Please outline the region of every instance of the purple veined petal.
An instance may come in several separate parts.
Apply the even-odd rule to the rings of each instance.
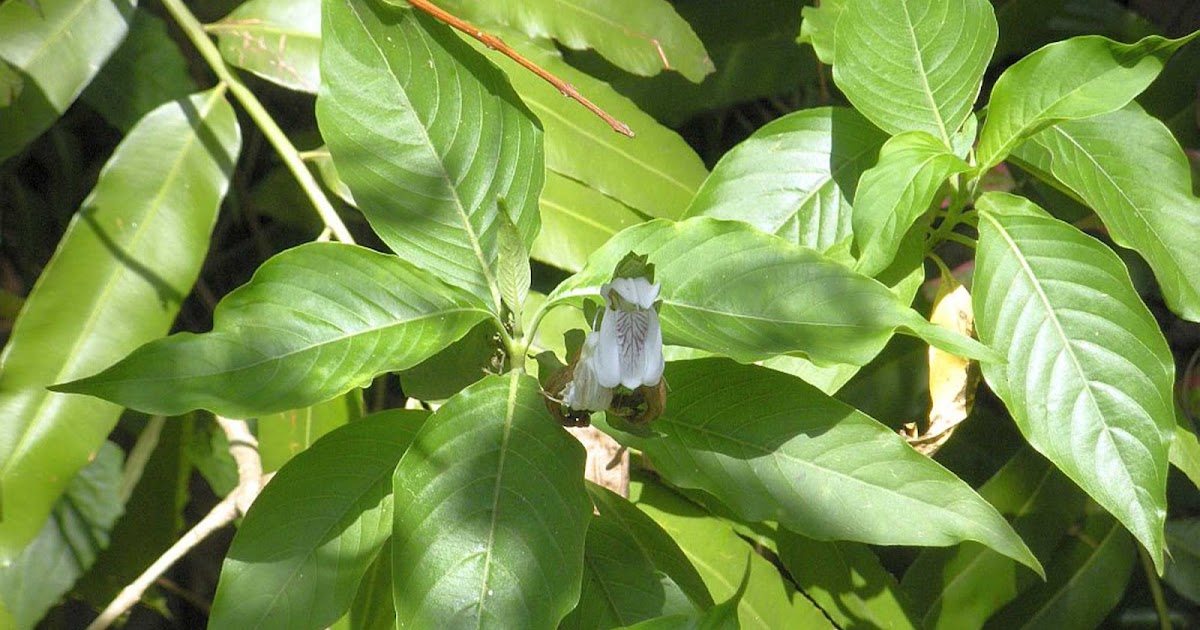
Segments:
[[[599,331],[588,334],[588,341],[595,335],[596,341],[593,352],[590,357],[591,367],[599,384],[604,387],[616,387],[621,381],[621,348],[618,330],[618,320],[621,312],[613,310],[606,311]]]
[[[660,381],[665,365],[662,348],[663,346],[661,328],[657,312],[652,309],[647,309],[649,323],[643,351],[644,358],[643,371],[641,375],[642,385],[651,386],[657,385]]]
[[[644,384],[643,378],[647,370],[647,360],[655,359],[651,354],[658,354],[661,359],[661,332],[659,332],[660,345],[656,352],[649,348],[647,342],[651,341],[652,323],[657,323],[656,313],[649,309],[640,309],[635,311],[614,311],[606,314],[606,320],[613,316],[619,346],[620,368],[620,384],[630,389],[634,389]]]

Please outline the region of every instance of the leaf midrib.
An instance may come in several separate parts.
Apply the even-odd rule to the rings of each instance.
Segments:
[[[469,243],[477,260],[486,285],[492,297],[495,313],[502,309],[499,289],[483,251],[479,236],[471,224],[469,214],[463,204],[461,194],[450,175],[429,134],[429,129],[419,115],[411,100],[405,87],[399,81],[390,59],[381,47],[360,15],[353,1],[344,0],[347,6],[388,71],[388,75],[397,89],[398,94],[397,98],[403,99],[411,116],[415,121],[425,145],[437,166],[437,171],[447,190],[453,191],[451,198]]]
[[[480,614],[476,617],[476,629],[482,629],[484,625],[484,617],[482,610],[489,591],[490,571],[493,563],[492,554],[495,548],[495,537],[498,525],[502,492],[505,481],[505,467],[514,418],[517,398],[520,382],[520,372],[512,371],[510,376],[504,423],[496,471],[490,514],[483,565],[483,570],[478,598]]]
[[[907,30],[913,50],[913,55],[921,82],[921,89],[932,112],[941,138],[947,147],[952,145],[948,134],[945,123],[928,81],[928,73],[925,68],[924,60],[921,54],[921,48],[916,36],[915,25],[907,3],[902,1],[898,4],[903,9],[907,26]]]
[[[167,171],[157,192],[149,205],[149,209],[135,225],[135,230],[126,247],[128,251],[133,251],[162,209],[165,191],[171,188],[175,180],[180,174],[182,164],[186,162],[198,134],[193,130],[177,154],[177,158]],[[123,266],[112,271],[94,302],[94,306],[80,330],[80,333],[65,355],[60,368],[52,377],[51,383],[60,382],[67,371],[78,365],[75,359],[84,343],[92,339],[91,332],[98,323],[102,309],[98,305],[107,303],[119,279],[125,275]],[[0,468],[0,479],[6,478],[16,462],[21,459],[33,434],[32,428],[39,423],[43,410],[51,399],[61,395],[42,389],[39,393],[39,401],[29,417],[33,419],[28,425],[28,430],[23,433],[9,456]],[[199,114],[203,125],[209,125],[208,117],[215,111],[215,103],[224,99],[224,92],[214,89]]]

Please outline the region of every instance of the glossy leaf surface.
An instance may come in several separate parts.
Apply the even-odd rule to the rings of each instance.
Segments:
[[[974,539],[1037,570],[1041,566],[999,513],[950,472],[910,448],[900,436],[851,407],[794,378],[761,367],[737,365],[726,359],[672,362],[663,376],[671,383],[670,405],[654,426],[666,438],[640,438],[626,434],[615,435],[623,443],[643,451],[666,479],[681,487],[703,490],[717,498],[743,519],[753,522],[770,521],[809,537],[824,540],[848,540],[875,544],[944,546]]]
[[[500,72],[459,39],[446,26],[414,10],[387,7],[362,0],[325,1],[322,22],[322,82],[317,104],[317,120],[339,174],[376,232],[399,256],[455,285],[466,288],[499,314],[501,304],[496,279],[498,214],[502,201],[528,247],[539,227],[536,203],[543,179],[543,159],[540,130]]]
[[[254,417],[320,402],[369,383],[377,374],[414,366],[458,338],[488,316],[488,312],[468,293],[448,286],[397,257],[354,246],[335,243],[311,243],[280,253],[261,265],[250,282],[224,297],[214,313],[215,330],[205,334],[180,333],[144,346],[114,366],[94,376],[64,386],[60,389],[104,397],[147,412],[171,415],[202,408],[231,417]]]
[[[37,9],[21,2],[0,3],[0,60],[11,66],[22,80],[20,92],[8,106],[0,109],[0,162],[13,155],[48,128],[75,100],[125,37],[136,6],[136,0],[43,0]]]
[[[532,246],[531,257],[542,262],[570,271],[578,271],[585,265],[588,257],[622,229],[643,222],[645,218],[632,208],[596,190],[569,177],[551,171],[546,173],[546,179],[540,202],[542,228]]]
[[[563,283],[550,296],[551,301],[575,300],[599,294],[600,285],[609,280],[617,262],[631,251],[647,255],[657,270],[656,280],[662,283],[660,315],[664,342],[722,354],[747,362],[787,353],[804,353],[810,358],[862,365],[872,358],[896,329],[902,327],[943,348],[967,356],[995,356],[979,343],[935,326],[903,304],[888,288],[812,251],[764,233],[744,223],[699,217],[676,223],[658,220],[625,230],[596,252],[583,270]]]
[[[514,372],[504,376],[490,376],[457,394],[436,412],[399,463],[394,478],[393,585],[397,618],[402,627],[553,627],[577,604],[583,571],[584,538],[592,510],[583,482],[583,448],[548,414],[536,379]]]
[[[1014,154],[1022,164],[1047,179],[1066,187],[1096,211],[1117,244],[1137,250],[1152,268],[1170,308],[1188,320],[1200,321],[1200,263],[1200,247],[1196,247],[1196,235],[1200,234],[1200,200],[1193,192],[1189,161],[1168,129],[1134,104],[1106,115],[1059,124],[1034,136]]]
[[[951,175],[969,170],[969,165],[955,155],[939,140],[921,130],[897,135],[887,141],[880,153],[879,162],[863,174],[854,198],[853,232],[859,251],[858,270],[867,275],[876,275],[892,263],[906,234],[936,199],[937,192]]]
[[[211,627],[300,629],[329,626],[348,610],[362,578],[390,534],[392,519],[391,478],[396,466],[429,414],[422,411],[392,410],[342,426],[297,455],[269,482],[242,521],[223,565],[209,623]]]
[[[887,136],[854,110],[845,108],[819,108],[796,112],[771,122],[725,154],[697,193],[685,216],[706,216],[744,221],[763,231],[779,236],[790,242],[827,252],[852,237],[851,201],[860,176],[874,163]]]
[[[217,35],[219,49],[226,62],[250,71],[263,78],[288,88],[315,94],[320,84],[319,53],[321,42],[321,4],[319,0],[247,0],[219,21],[207,26],[206,31]]]
[[[468,0],[445,0],[438,4],[453,13],[481,25],[506,25],[521,31],[531,37],[552,37],[566,47],[578,50],[591,48],[622,69],[642,76],[652,76],[663,70],[675,70],[694,82],[699,82],[714,69],[703,44],[689,26],[666,0],[523,0],[519,2],[481,3]]]
[[[0,473],[4,520],[0,522],[0,564],[9,559],[35,534],[67,482],[91,457],[112,429],[121,411],[117,406],[96,399],[48,392],[46,386],[96,372],[139,346],[166,333],[199,272],[220,204],[241,143],[234,113],[219,91],[210,91],[161,106],[142,120],[116,149],[24,305],[0,360],[0,453]]]
[[[836,22],[834,80],[850,101],[868,119],[891,134],[917,130],[926,132],[949,146],[951,136],[966,119],[980,90],[984,72],[997,40],[997,26],[991,4],[985,0],[921,0],[902,2],[887,0],[860,0],[846,3]]]
[[[516,50],[547,70],[572,84],[591,100],[634,130],[636,136],[632,139],[616,133],[603,121],[571,99],[566,98],[553,86],[501,54],[476,44],[476,49],[487,52],[488,58],[504,71],[522,100],[539,119],[545,131],[546,165],[548,170],[576,181],[649,217],[678,218],[707,174],[703,163],[692,148],[675,132],[663,126],[607,84],[571,66],[555,51],[517,37],[510,38]],[[603,221],[602,209],[578,208]]]
[[[1114,111],[1126,105],[1152,82],[1172,53],[1191,38],[1172,40],[1157,36],[1147,37],[1134,44],[1122,44],[1100,36],[1084,36],[1045,46],[1009,67],[997,81],[989,103],[987,118],[981,133],[978,153],[979,165],[988,167],[1001,161],[1026,138],[1058,122],[1087,118]]]
[[[986,382],[1005,403],[1027,440],[1127,527],[1149,551],[1157,566],[1162,567],[1168,446],[1175,425],[1172,392],[1174,366],[1170,351],[1152,315],[1139,299],[1119,258],[1103,244],[1051,216],[1024,199],[1000,193],[989,193],[980,198],[980,234],[973,295],[977,329],[981,339],[993,347],[1006,349],[1007,364],[982,364]]]

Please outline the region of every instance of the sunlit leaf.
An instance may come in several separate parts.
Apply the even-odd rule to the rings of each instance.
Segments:
[[[0,522],[0,565],[13,556],[35,534],[68,480],[89,460],[116,423],[121,408],[96,399],[47,392],[45,386],[96,372],[144,343],[166,334],[207,253],[208,241],[241,141],[234,113],[218,89],[162,106],[142,119],[115,150],[25,304],[0,359],[0,433],[0,473],[4,520]]]
[[[163,21],[143,7],[134,13],[128,35],[81,96],[82,100],[101,114],[109,123],[126,133],[144,115],[165,102],[185,97],[196,90],[196,84],[188,72],[188,63],[176,42],[172,40]]]
[[[851,201],[860,176],[876,161],[886,135],[851,108],[818,108],[799,111],[773,121],[725,154],[705,181],[686,212],[686,216],[706,216],[744,221],[763,231],[777,235],[793,243],[829,253],[852,237]]]
[[[950,472],[910,448],[900,436],[851,407],[794,378],[764,368],[738,365],[728,360],[710,359],[670,363],[663,377],[672,385],[668,408],[653,426],[667,438],[643,438],[617,433],[621,442],[644,452],[666,479],[681,487],[704,490],[751,523],[768,520],[812,538],[884,544],[943,546],[974,539],[1037,570],[1038,562],[999,513]]]
[[[836,61],[836,52],[835,37],[837,21],[844,9],[845,0],[825,0],[817,6],[806,6],[802,11],[803,18],[798,38],[799,42],[811,44],[821,62],[828,65],[834,65]]]
[[[901,302],[887,287],[815,252],[764,233],[744,223],[699,217],[676,223],[658,220],[624,230],[593,255],[583,270],[560,285],[550,296],[551,302],[574,301],[598,294],[601,284],[608,281],[617,262],[631,251],[648,255],[662,284],[660,317],[665,342],[722,354],[747,362],[763,359],[777,354],[804,353],[810,358],[862,365],[872,358],[897,328],[910,331],[940,347],[964,356],[995,358],[995,354],[975,341],[933,325]]]
[[[969,115],[981,87],[983,76],[997,39],[997,27],[991,4],[985,0],[910,0],[906,2],[887,0],[859,0],[846,3],[836,22],[834,80],[853,105],[872,122],[891,134],[917,130],[926,132],[950,147],[952,135]]]
[[[219,49],[226,62],[250,71],[259,76],[288,88],[314,94],[320,85],[319,54],[321,42],[321,4],[319,0],[294,1],[290,0],[247,0],[220,20],[207,26],[206,30],[217,35]]]
[[[205,334],[179,333],[141,347],[120,362],[98,374],[57,388],[102,397],[146,412],[171,415],[204,408],[229,417],[254,417],[317,403],[365,385],[381,373],[412,367],[457,339],[489,315],[482,305],[466,292],[448,286],[397,257],[341,243],[310,243],[278,254],[261,265],[250,282],[224,297],[214,313],[214,331]]]
[[[554,627],[577,603],[583,571],[584,538],[592,508],[583,483],[584,449],[549,416],[536,380],[513,371],[506,376],[491,376],[455,395],[433,415],[396,468],[394,479],[393,589],[399,627]]]
[[[644,221],[644,217],[630,207],[580,182],[552,171],[548,171],[540,202],[542,229],[533,243],[531,256],[540,261],[570,271],[577,271],[585,265],[588,257],[622,229]],[[634,174],[642,171],[630,169]]]
[[[468,0],[442,0],[438,5],[479,25],[499,24],[512,27],[532,37],[552,37],[567,47],[578,50],[589,48],[594,49],[617,66],[639,75],[650,76],[665,70],[675,70],[697,84],[714,68],[700,40],[667,0],[522,0],[507,2],[475,2]]]
[[[987,193],[976,203],[981,212],[979,246],[973,288],[976,323],[982,341],[1007,352],[1007,364],[983,363],[985,380],[1006,405],[1028,441],[1113,515],[1146,547],[1157,566],[1162,567],[1168,449],[1175,423],[1172,396],[1175,363],[1152,314],[1140,300],[1120,259],[1106,246],[1021,198],[1001,193]]]
[[[241,523],[223,565],[209,623],[212,627],[305,629],[326,627],[348,611],[360,582],[390,533],[392,520],[391,475],[428,415],[422,411],[395,410],[379,414],[339,427],[296,456],[268,483]]]
[[[1048,180],[1066,187],[1097,212],[1115,242],[1138,251],[1150,265],[1170,308],[1188,320],[1200,321],[1200,265],[1200,247],[1195,246],[1200,232],[1200,199],[1193,194],[1190,163],[1169,130],[1134,103],[1104,116],[1059,124],[1034,136],[1014,154],[1021,163]]]
[[[12,617],[15,629],[20,630],[32,629],[42,617],[92,565],[98,554],[109,544],[111,528],[123,510],[119,494],[122,477],[123,452],[112,442],[106,442],[98,449],[96,459],[71,480],[53,511],[53,517],[47,520],[34,540],[11,562],[0,566],[0,598]]]
[[[1058,122],[1088,118],[1121,109],[1150,84],[1173,52],[1195,35],[1174,40],[1156,36],[1147,37],[1134,44],[1122,44],[1100,36],[1078,37],[1046,46],[1009,67],[996,82],[989,101],[988,114],[980,136],[978,159],[981,167],[990,167],[1003,159],[1026,138]]]
[[[325,1],[322,19],[322,82],[316,108],[318,124],[342,179],[377,233],[402,258],[450,283],[467,289],[499,313],[501,299],[496,282],[498,212],[506,208],[528,247],[540,225],[536,205],[543,179],[541,131],[499,71],[460,40],[444,25],[412,9],[391,8],[363,0]]]
[[[892,263],[906,234],[936,200],[936,194],[951,175],[969,170],[969,165],[957,157],[939,140],[920,130],[899,134],[888,140],[880,152],[878,164],[864,172],[854,197],[853,224],[854,239],[859,249],[858,269],[865,274],[875,276]]]
[[[39,9],[21,1],[0,3],[0,59],[16,70],[23,81],[20,92],[12,103],[0,110],[0,162],[16,153],[50,126],[72,104],[126,35],[136,6],[136,0],[41,0]]]

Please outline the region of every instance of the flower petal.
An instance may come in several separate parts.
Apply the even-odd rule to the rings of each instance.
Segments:
[[[616,387],[621,381],[621,344],[618,333],[618,321],[621,311],[609,310],[605,312],[599,332],[589,333],[585,346],[585,354],[587,349],[587,341],[596,340],[592,347],[593,351],[586,358],[590,363],[598,383],[604,387]],[[585,356],[581,354],[580,364],[585,362]]]

